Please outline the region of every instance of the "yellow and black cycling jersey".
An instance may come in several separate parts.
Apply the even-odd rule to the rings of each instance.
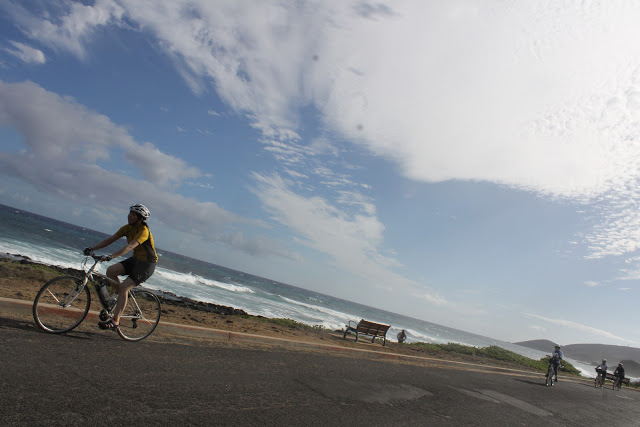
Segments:
[[[145,224],[139,223],[135,225],[126,225],[120,228],[115,234],[119,237],[126,237],[127,243],[131,243],[135,239],[139,244],[133,251],[133,258],[140,261],[154,263],[158,261],[158,257],[155,248],[153,237],[148,227]]]

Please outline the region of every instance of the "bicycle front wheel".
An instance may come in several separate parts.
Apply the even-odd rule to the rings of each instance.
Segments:
[[[129,293],[127,303],[120,317],[117,332],[124,339],[130,341],[139,341],[149,336],[155,329],[159,322],[161,313],[161,307],[160,302],[156,295],[147,290],[134,288]]]
[[[80,324],[87,315],[90,305],[90,293],[88,287],[83,285],[82,280],[72,276],[64,276],[55,278],[45,284],[38,293],[34,301],[32,310],[34,319],[39,328],[47,332],[54,333],[62,333],[69,332]]]

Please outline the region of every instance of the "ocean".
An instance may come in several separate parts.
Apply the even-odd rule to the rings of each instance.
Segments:
[[[310,325],[317,325],[332,330],[342,329],[349,320],[357,321],[363,318],[374,322],[392,325],[387,336],[393,341],[400,329],[406,329],[407,342],[452,343],[481,347],[495,345],[533,359],[543,358],[547,353],[538,351],[495,339],[470,333],[307,290],[174,253],[159,247],[158,252],[160,259],[154,275],[146,282],[145,286],[196,300],[234,307],[245,311],[250,314],[274,318],[288,318]],[[83,258],[82,249],[108,236],[102,233],[26,211],[0,204],[0,253],[23,255],[40,263],[80,269]],[[592,376],[593,367],[568,359],[587,376]]]

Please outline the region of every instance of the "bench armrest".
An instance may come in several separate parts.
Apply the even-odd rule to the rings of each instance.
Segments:
[[[345,326],[349,329],[357,329],[358,325],[358,323],[352,320],[349,320],[347,325]]]

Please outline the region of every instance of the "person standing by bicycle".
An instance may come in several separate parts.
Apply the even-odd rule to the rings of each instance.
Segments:
[[[555,377],[555,381],[558,382],[558,369],[560,365],[561,360],[563,360],[563,353],[561,350],[559,345],[555,345],[555,347],[549,360],[549,363],[553,365]]]
[[[625,371],[622,363],[619,363],[617,367],[614,372],[614,376],[619,378],[620,383],[622,383],[622,381],[625,377]]]
[[[608,368],[606,359],[602,359],[602,363],[596,367],[596,371],[598,376],[599,374],[602,378],[602,382],[600,386],[600,388],[602,388],[605,382],[606,378],[606,373]]]
[[[126,237],[127,245],[109,255],[103,255],[101,261],[108,261],[116,257],[124,255],[133,250],[132,256],[124,261],[112,265],[107,269],[106,274],[114,283],[118,297],[112,318],[98,324],[101,329],[116,329],[119,324],[120,316],[127,302],[128,291],[147,280],[154,272],[158,259],[153,238],[146,221],[150,216],[150,211],[142,204],[131,205],[128,217],[128,223],[122,227],[113,235],[91,247],[83,249],[84,255],[90,255],[94,251],[108,246],[121,238]],[[122,283],[118,276],[129,275]]]

